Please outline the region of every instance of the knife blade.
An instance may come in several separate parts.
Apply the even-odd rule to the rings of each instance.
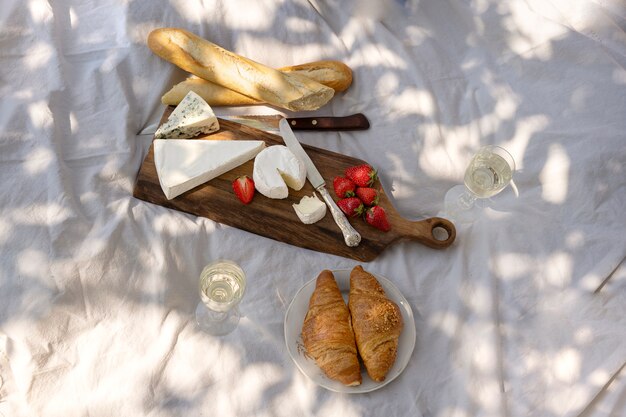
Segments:
[[[361,236],[351,225],[345,215],[339,208],[330,195],[325,186],[325,181],[304,149],[294,134],[287,119],[282,119],[279,123],[279,131],[286,145],[294,154],[299,160],[303,162],[306,168],[306,175],[308,180],[312,185],[320,194],[330,210],[334,220],[341,230],[344,237],[344,240],[347,246],[352,247],[358,246],[361,240]]]
[[[286,119],[293,130],[332,131],[364,130],[369,128],[370,124],[365,115],[360,113],[344,116],[297,117]],[[219,115],[218,118],[242,124],[262,130],[270,132],[280,132],[278,127],[280,120],[285,119],[284,115]]]

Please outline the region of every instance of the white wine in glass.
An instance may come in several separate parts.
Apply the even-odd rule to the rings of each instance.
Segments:
[[[514,158],[502,147],[490,145],[482,148],[475,154],[465,172],[464,179],[465,186],[455,186],[447,192],[445,198],[445,207],[446,215],[452,219],[462,222],[468,222],[474,220],[477,215],[475,207],[476,200],[492,197],[501,191],[511,182],[515,166]]]
[[[229,333],[237,327],[240,317],[237,307],[245,292],[246,282],[245,273],[235,262],[227,260],[217,260],[207,265],[202,271],[199,282],[199,291],[201,300],[196,309],[196,321],[200,328],[208,333],[215,335],[224,335]]]

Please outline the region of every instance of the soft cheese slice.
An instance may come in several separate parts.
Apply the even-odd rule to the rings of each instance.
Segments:
[[[320,220],[325,216],[327,207],[325,203],[318,198],[316,193],[314,192],[312,196],[303,196],[299,203],[292,205],[299,219],[305,224],[312,224]]]
[[[255,184],[255,188],[262,194],[267,197],[275,199],[285,199],[288,195],[288,187],[299,191],[303,186],[306,180],[306,170],[304,165],[286,146],[280,145],[274,145],[267,148],[260,152],[255,159],[253,173],[253,179]]]
[[[168,200],[173,198],[238,166],[253,158],[264,149],[265,145],[264,141],[251,141],[239,140],[225,141],[170,139],[154,139],[154,160],[160,184],[164,193]]]
[[[208,134],[219,130],[219,123],[214,113],[209,105],[199,95],[191,90],[183,99],[171,114],[163,125],[159,127],[155,134],[155,138],[159,139],[174,138],[192,138],[200,134]]]

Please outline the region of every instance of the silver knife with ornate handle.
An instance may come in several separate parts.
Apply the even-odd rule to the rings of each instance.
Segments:
[[[336,223],[342,231],[346,245],[350,247],[358,246],[361,240],[361,236],[351,225],[345,215],[339,208],[330,195],[325,186],[325,181],[295,136],[289,124],[288,120],[282,119],[279,123],[279,127],[280,133],[286,145],[294,154],[299,159],[303,162],[306,168],[306,175],[308,180],[316,190],[321,194],[331,213]]]

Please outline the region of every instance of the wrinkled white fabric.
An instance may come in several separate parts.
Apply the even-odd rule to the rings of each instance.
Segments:
[[[623,261],[626,256],[626,7],[619,1],[506,1],[342,1],[334,0],[138,1],[4,0],[0,14],[0,416],[154,416],[207,415],[234,416],[499,416],[625,416],[626,284]],[[361,395],[334,394],[315,385],[297,370],[286,351],[283,335],[284,314],[297,289],[324,269],[352,268],[356,261],[298,248],[132,198],[133,183],[151,139],[139,133],[162,115],[161,95],[187,74],[152,54],[144,42],[152,28],[182,27],[249,58],[277,67],[324,59],[341,59],[354,70],[354,84],[314,114],[343,115],[363,111],[372,122],[369,131],[298,134],[303,142],[367,160],[380,171],[382,184],[403,216],[416,219],[442,214],[445,191],[460,182],[473,152],[482,145],[498,144],[510,150],[517,162],[513,185],[494,198],[472,225],[459,225],[457,242],[448,250],[436,251],[412,242],[398,242],[364,267],[392,279],[417,313],[417,345],[404,374],[381,390]],[[201,333],[194,324],[198,276],[204,265],[215,258],[233,258],[248,274],[248,288],[240,309],[244,316],[235,332],[220,338]]]

